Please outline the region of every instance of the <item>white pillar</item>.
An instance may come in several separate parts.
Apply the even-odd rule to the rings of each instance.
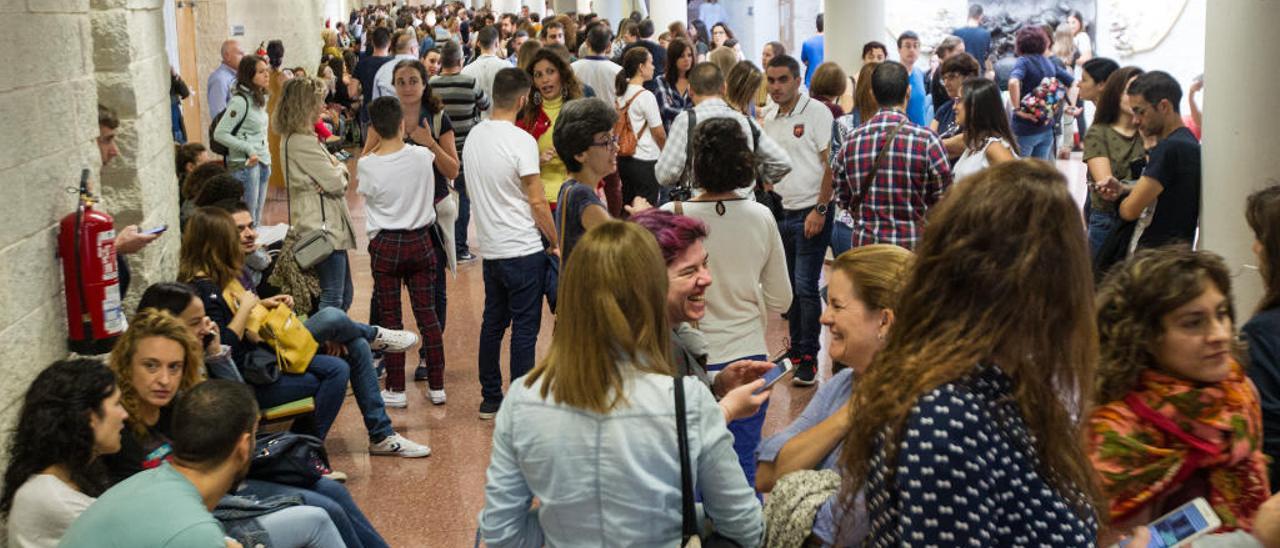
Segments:
[[[540,16],[545,16],[546,12],[545,3],[543,0],[521,0],[521,5],[529,7],[531,13],[536,13]]]
[[[1205,65],[1205,77],[1202,161],[1202,189],[1200,247],[1222,255],[1235,276],[1233,285],[1238,320],[1244,322],[1265,292],[1258,272],[1244,265],[1258,265],[1251,249],[1254,237],[1244,218],[1246,197],[1252,192],[1280,182],[1280,154],[1276,154],[1276,143],[1272,129],[1280,125],[1280,109],[1268,107],[1257,98],[1277,96],[1280,92],[1280,77],[1273,72],[1258,70],[1256,52],[1242,37],[1264,36],[1280,17],[1280,2],[1252,0],[1232,3],[1230,9],[1211,9],[1206,12],[1205,59],[1214,61]],[[1191,82],[1180,82],[1185,90]]]
[[[864,44],[869,41],[876,40],[884,42],[886,34],[885,0],[824,0],[824,61],[832,61],[838,63],[848,74],[855,75],[862,66],[861,51]],[[799,52],[794,56],[799,57]]]
[[[521,0],[494,0],[492,5],[496,14],[511,13],[519,13],[521,4]]]
[[[623,0],[579,0],[579,13],[593,12],[614,24],[630,14],[629,10],[624,13]],[[582,5],[587,3],[587,7]]]
[[[664,29],[672,22],[677,21],[687,26],[688,23],[687,18],[688,9],[686,0],[650,0],[650,18],[654,21],[655,25],[658,29]]]

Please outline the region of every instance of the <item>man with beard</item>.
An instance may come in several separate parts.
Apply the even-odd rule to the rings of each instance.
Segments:
[[[194,387],[175,401],[172,418],[172,461],[150,470],[138,473],[108,490],[73,523],[59,546],[75,547],[238,547],[240,543],[227,539],[221,526],[211,513],[223,495],[240,483],[247,474],[254,451],[259,409],[252,390],[245,384],[223,380],[208,380]]]

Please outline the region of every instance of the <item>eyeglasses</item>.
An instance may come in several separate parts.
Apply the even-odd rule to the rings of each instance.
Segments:
[[[605,147],[615,149],[618,147],[618,140],[617,136],[612,136],[602,142],[593,142],[591,146],[594,147]]]

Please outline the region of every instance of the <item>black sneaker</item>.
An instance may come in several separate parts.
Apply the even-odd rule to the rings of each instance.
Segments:
[[[492,401],[486,400],[481,403],[479,411],[479,416],[480,420],[492,420],[496,415],[501,405],[501,401]]]
[[[420,360],[420,361],[414,372],[414,381],[424,381],[428,380],[428,370],[425,364],[425,360]]]
[[[811,386],[816,383],[816,377],[817,363],[813,356],[806,355],[799,358],[796,362],[795,372],[792,379],[792,385],[804,387]]]

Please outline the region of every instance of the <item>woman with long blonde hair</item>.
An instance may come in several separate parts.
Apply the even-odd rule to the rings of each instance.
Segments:
[[[1018,545],[1094,546],[1100,505],[1077,417],[1090,400],[1097,345],[1092,305],[1093,289],[1082,220],[1061,173],[1048,164],[1018,160],[990,168],[955,188],[934,212],[917,248],[915,265],[899,299],[894,329],[853,391],[851,428],[843,443],[842,469],[844,512],[854,511],[855,496],[865,490],[870,546],[895,546],[906,542],[945,545],[990,544],[999,539],[1022,539]]]
[[[674,378],[669,358],[670,333],[666,311],[667,277],[663,257],[653,236],[638,224],[609,221],[588,232],[577,245],[560,282],[557,325],[547,357],[526,376],[515,380],[497,415],[480,529],[487,545],[502,545],[517,539],[550,545],[572,544],[668,545],[681,540],[681,466],[677,443],[673,383],[681,381],[687,402],[689,463],[698,482],[706,515],[713,519],[718,532],[744,546],[758,546],[764,531],[760,508],[737,463],[721,409],[697,378]],[[536,514],[529,514],[535,497],[541,501]]]

